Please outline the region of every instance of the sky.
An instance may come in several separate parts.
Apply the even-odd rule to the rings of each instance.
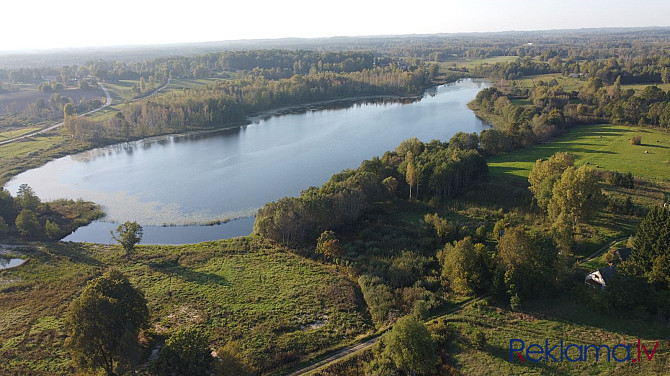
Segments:
[[[27,50],[79,47],[178,43],[249,39],[263,39],[293,37],[327,37],[338,36],[418,34],[615,27],[670,26],[670,0],[452,0],[427,1],[367,0],[276,0],[272,1],[244,0],[193,0],[172,2],[165,0],[63,0],[4,0],[0,7],[0,51]]]

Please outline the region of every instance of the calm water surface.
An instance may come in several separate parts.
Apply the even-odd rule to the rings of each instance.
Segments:
[[[364,160],[393,149],[404,139],[416,137],[425,142],[435,139],[447,140],[458,131],[479,132],[487,127],[466,106],[486,84],[479,82],[467,80],[428,90],[420,101],[407,104],[395,103],[373,103],[355,104],[347,108],[329,109],[271,117],[240,128],[205,134],[161,137],[107,147],[65,157],[19,175],[5,186],[13,194],[23,182],[29,184],[44,201],[62,198],[81,198],[101,204],[108,215],[103,222],[96,222],[75,232],[63,240],[111,243],[110,231],[120,222],[134,220],[145,226],[144,244],[177,244],[219,239],[250,234],[254,212],[265,203],[286,196],[294,196],[310,186],[320,186],[335,173],[347,168],[356,168]],[[227,224],[211,226],[193,226],[222,219],[232,219]]]
[[[0,270],[5,269],[7,269],[15,267],[22,265],[25,261],[24,259],[18,258],[11,258],[0,255]]]

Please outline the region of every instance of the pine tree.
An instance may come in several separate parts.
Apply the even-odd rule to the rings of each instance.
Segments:
[[[631,261],[639,267],[651,282],[662,280],[663,276],[658,274],[664,272],[666,260],[670,259],[670,209],[658,207],[654,207],[647,215],[638,228],[633,243],[633,251],[631,255]]]

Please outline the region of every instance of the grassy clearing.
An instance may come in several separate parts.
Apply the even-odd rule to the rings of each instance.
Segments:
[[[446,320],[457,334],[449,349],[459,371],[465,375],[640,375],[666,375],[670,364],[668,339],[670,335],[670,328],[666,325],[652,321],[643,321],[627,317],[617,318],[598,314],[571,298],[562,298],[555,300],[541,300],[530,305],[522,312],[515,312],[499,307],[482,307],[472,306],[455,315],[449,316]],[[624,362],[620,363],[603,361],[604,351],[599,362],[594,361],[593,350],[589,350],[587,362],[534,362],[509,361],[509,347],[511,338],[523,339],[527,346],[532,343],[544,344],[547,338],[551,347],[562,339],[566,342],[582,345],[589,344],[606,344],[612,346],[621,343],[631,345],[631,358],[634,349],[637,357],[637,338],[648,347],[659,340],[659,345],[652,362],[647,361],[643,354],[644,361],[640,363]],[[476,330],[483,331],[487,339],[486,345],[480,350],[475,349],[470,339]],[[617,356],[624,357],[624,351],[617,349]],[[569,355],[576,358],[576,350],[572,349]],[[557,356],[558,349],[553,354]]]
[[[109,266],[115,266],[128,276],[133,284],[143,290],[149,303],[154,331],[157,335],[167,335],[179,327],[193,325],[204,327],[211,335],[211,344],[214,349],[231,340],[239,341],[241,354],[262,373],[277,372],[277,368],[318,355],[327,349],[353,340],[371,329],[357,285],[334,267],[321,264],[298,256],[259,238],[243,238],[230,240],[175,247],[163,246],[141,246],[133,262],[125,261],[116,247],[89,245],[49,243],[38,249],[23,252],[30,261],[23,266],[0,272],[0,352],[4,361],[0,365],[0,375],[12,371],[24,374],[71,374],[73,365],[63,348],[64,335],[63,320],[68,306],[88,280],[103,273]]]
[[[546,158],[559,151],[568,151],[576,156],[576,164],[580,165],[588,162],[591,166],[603,169],[622,172],[630,172],[637,176],[653,179],[670,180],[670,133],[654,129],[633,127],[618,125],[605,124],[584,126],[575,129],[551,142],[533,146],[519,151],[489,158],[489,167],[492,175],[499,176],[509,175],[520,178],[526,178],[537,159]],[[630,138],[637,135],[642,137],[642,145],[631,145]]]
[[[626,85],[622,85],[622,90],[626,90],[631,89],[635,90],[636,94],[640,94],[647,86],[656,86],[660,88],[665,91],[666,91],[670,90],[670,84],[656,84],[652,85],[644,84],[630,84]]]
[[[113,100],[122,102],[131,100],[137,95],[133,92],[132,88],[135,84],[139,86],[139,80],[120,80],[117,82],[105,82],[104,84]]]
[[[564,91],[577,91],[583,87],[588,81],[582,79],[565,76],[560,73],[549,73],[551,74],[546,74],[530,76],[526,76],[516,81],[517,85],[522,88],[531,88],[536,83],[541,80],[546,83],[551,81],[555,79],[558,83],[558,84],[562,86]]]
[[[458,60],[443,62],[440,63],[441,66],[447,69],[452,68],[465,68],[470,69],[480,64],[485,65],[492,65],[498,63],[504,63],[514,61],[518,59],[518,56],[499,56],[495,57],[483,59],[469,60]]]
[[[201,79],[172,79],[169,89],[170,90],[192,89],[204,86],[211,85],[222,80],[217,78],[203,78]]]

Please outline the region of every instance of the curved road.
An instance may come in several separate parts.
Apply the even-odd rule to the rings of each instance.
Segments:
[[[336,351],[326,358],[306,366],[287,375],[288,376],[296,376],[309,374],[319,369],[329,366],[342,360],[346,357],[351,354],[357,353],[369,348],[379,341],[382,335],[388,331],[393,327],[389,327],[382,332],[370,338]],[[433,321],[441,317],[447,316],[459,311],[466,306],[487,296],[486,294],[467,300],[445,313],[427,321]],[[577,264],[582,264],[600,255],[617,242],[629,238],[625,236],[613,240],[594,253],[577,262]]]
[[[65,123],[61,122],[41,130],[33,132],[17,137],[7,140],[1,141],[0,145],[8,144],[19,140],[27,138],[50,131],[57,128],[62,126]],[[100,89],[101,88],[105,94],[106,98],[106,102],[100,107],[88,112],[78,115],[79,116],[85,116],[99,111],[112,104],[112,99],[107,89],[99,82]]]

